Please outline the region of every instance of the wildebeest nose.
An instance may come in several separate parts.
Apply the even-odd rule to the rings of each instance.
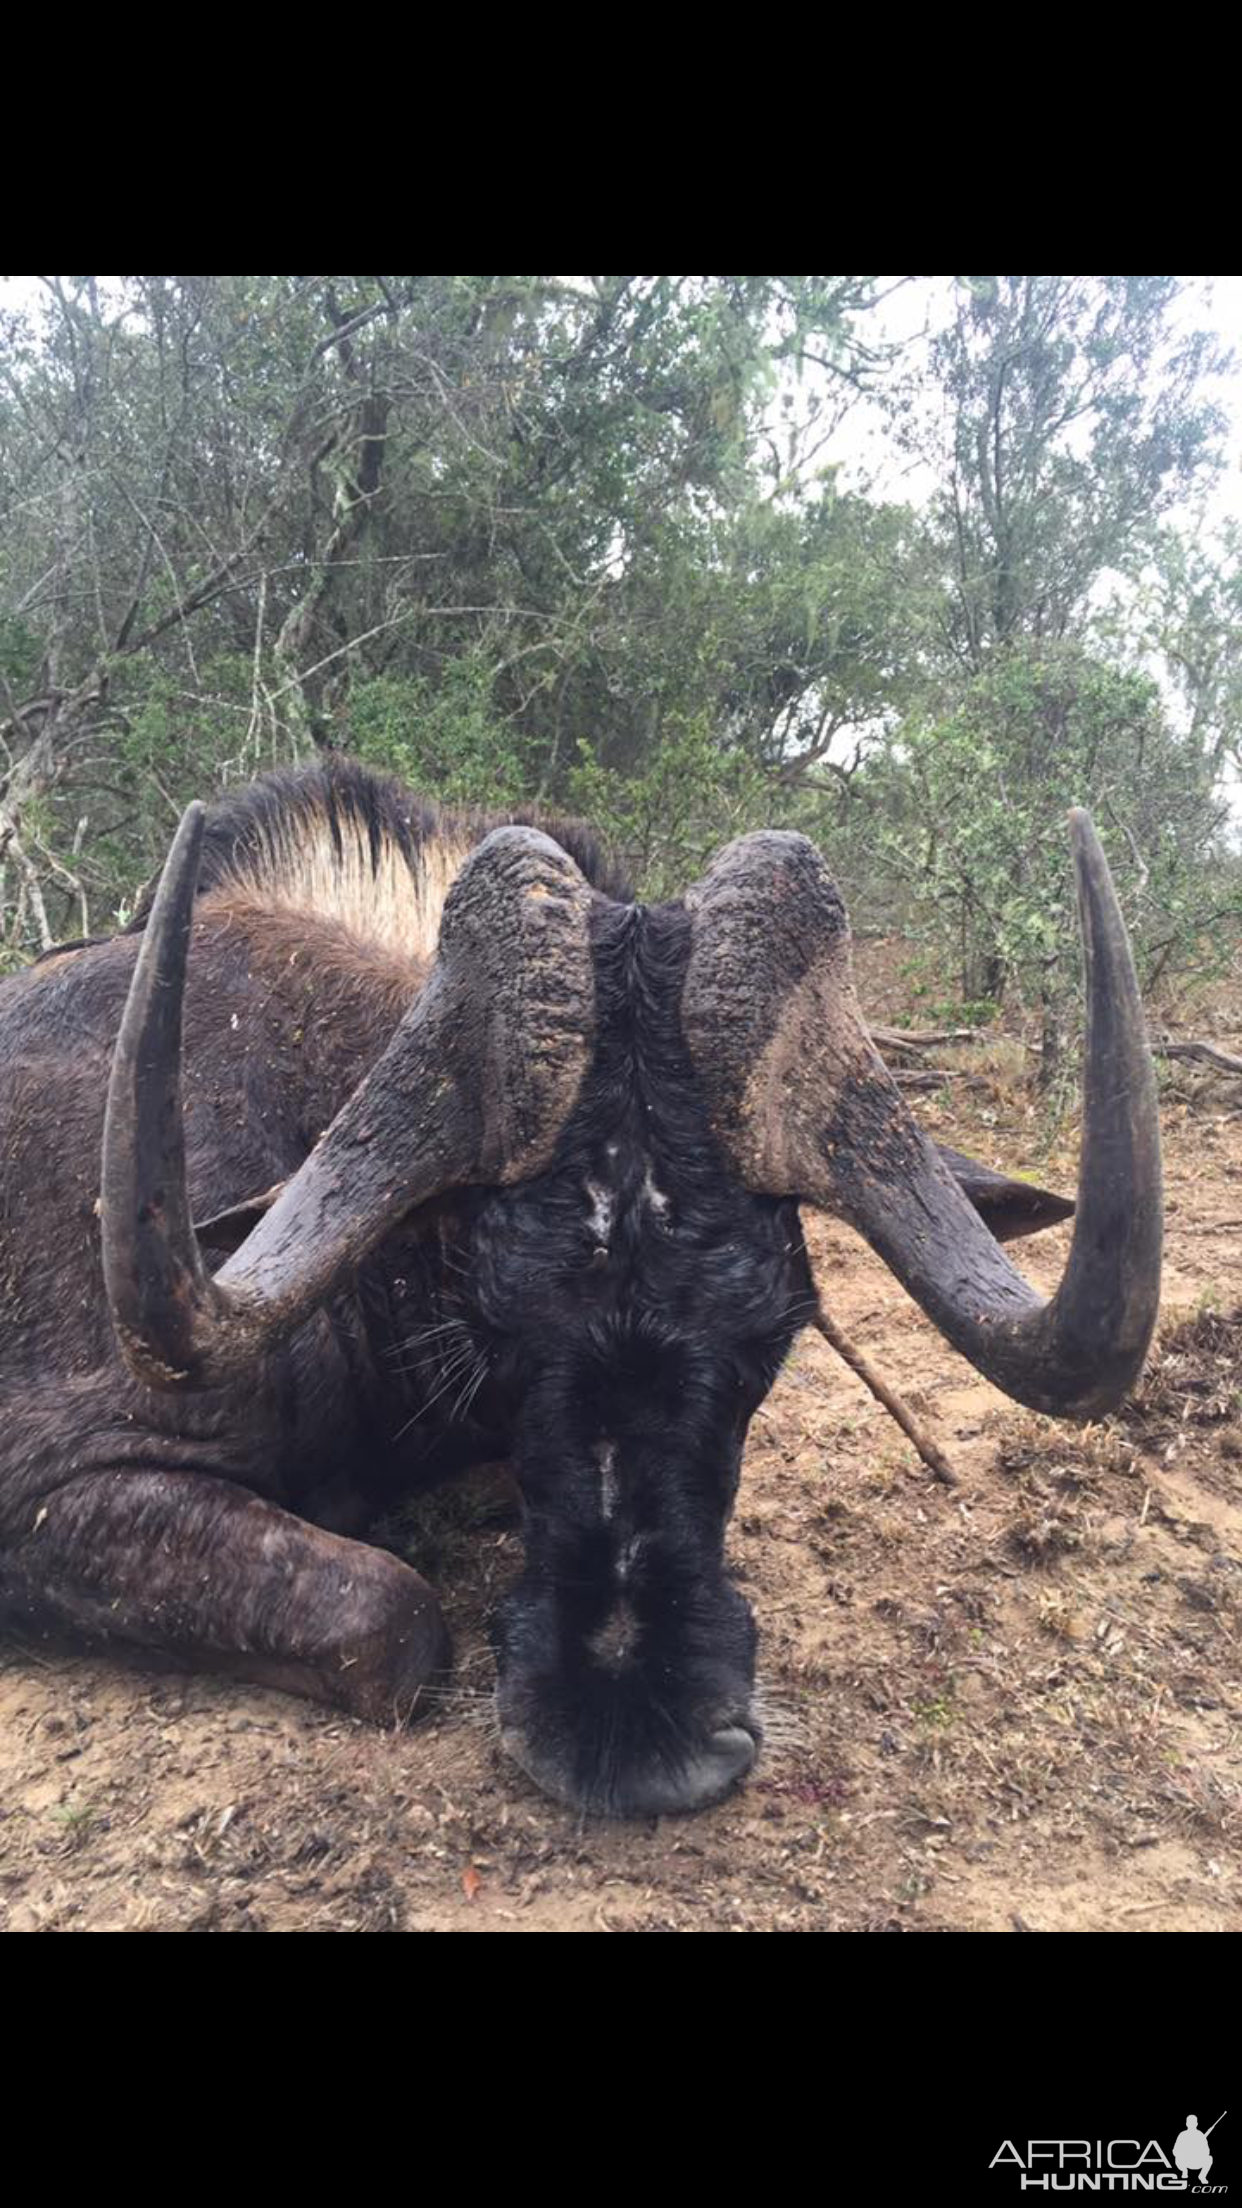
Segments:
[[[748,1774],[757,1759],[759,1743],[755,1735],[743,1724],[722,1726],[704,1737],[703,1745],[680,1760],[637,1759],[608,1786],[597,1789],[575,1777],[558,1761],[533,1751],[521,1729],[507,1729],[502,1724],[502,1740],[508,1752],[546,1794],[581,1812],[624,1818],[644,1818],[693,1812],[717,1804]]]
[[[655,1770],[636,1776],[622,1789],[615,1813],[634,1817],[687,1813],[708,1807],[719,1801],[748,1774],[757,1759],[758,1745],[753,1735],[741,1726],[729,1726],[712,1733],[706,1746],[677,1770]]]

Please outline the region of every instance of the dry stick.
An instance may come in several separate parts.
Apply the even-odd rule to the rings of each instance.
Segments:
[[[821,1304],[811,1322],[890,1414],[911,1442],[936,1479],[946,1486],[955,1487],[959,1484],[957,1476],[937,1444],[922,1430],[904,1401],[886,1382],[867,1358],[828,1316]]]
[[[1182,1042],[1153,1042],[1152,1047],[1155,1054],[1174,1059],[1197,1059],[1226,1072],[1242,1074],[1242,1058],[1206,1040],[1190,1040]]]
[[[976,1028],[930,1030],[898,1030],[872,1024],[869,1031],[873,1040],[882,1053],[922,1052],[926,1049],[954,1045],[975,1044],[985,1039],[983,1030]]]
[[[918,1071],[905,1071],[889,1066],[888,1070],[890,1078],[901,1089],[925,1091],[945,1087],[951,1079],[970,1078],[944,1069],[929,1069]]]
[[[979,1042],[985,1039],[984,1031],[978,1029],[907,1031],[872,1025],[868,1031],[882,1055],[920,1054],[929,1049]],[[1209,1039],[1161,1040],[1151,1037],[1151,1049],[1155,1055],[1177,1060],[1198,1060],[1224,1072],[1242,1074],[1242,1057]],[[1021,1047],[1034,1056],[1042,1055],[1040,1044],[1018,1039]]]

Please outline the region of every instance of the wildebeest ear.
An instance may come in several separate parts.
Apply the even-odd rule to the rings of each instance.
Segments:
[[[194,1222],[195,1235],[201,1247],[211,1252],[216,1259],[235,1252],[288,1185],[283,1179],[262,1193]],[[405,1225],[410,1232],[431,1230],[445,1206],[433,1201]]]
[[[1072,1216],[1076,1207],[1072,1200],[996,1172],[948,1146],[939,1143],[934,1146],[957,1183],[999,1243],[1037,1232]]]
[[[199,1243],[214,1251],[230,1253],[238,1248],[260,1219],[273,1204],[286,1185],[282,1179],[264,1192],[193,1223]]]

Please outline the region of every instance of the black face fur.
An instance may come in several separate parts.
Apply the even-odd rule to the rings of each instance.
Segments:
[[[724,1793],[754,1762],[759,1730],[753,1707],[755,1629],[748,1607],[727,1577],[722,1550],[748,1425],[814,1299],[796,1206],[749,1195],[726,1175],[705,1117],[680,1031],[678,1007],[689,946],[689,919],[680,904],[650,910],[599,903],[593,927],[599,1033],[596,1059],[552,1170],[540,1180],[480,1198],[465,1222],[466,1323],[487,1361],[487,1417],[508,1430],[524,1504],[526,1567],[499,1621],[500,1719],[510,1752],[545,1789],[585,1810],[635,1815],[699,1807]]]

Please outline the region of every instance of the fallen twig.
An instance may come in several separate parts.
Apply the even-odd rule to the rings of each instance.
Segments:
[[[1242,1074],[1242,1057],[1224,1050],[1217,1045],[1204,1040],[1192,1040],[1183,1042],[1152,1042],[1153,1053],[1168,1058],[1201,1060],[1223,1071]]]
[[[946,1486],[958,1486],[958,1479],[941,1449],[922,1429],[903,1400],[881,1376],[875,1367],[828,1316],[821,1305],[811,1322],[843,1360],[857,1375],[898,1424],[936,1479]]]
[[[869,1032],[881,1052],[922,1051],[929,1048],[976,1043],[982,1039],[982,1031],[976,1028],[925,1031],[901,1030],[872,1025]]]

